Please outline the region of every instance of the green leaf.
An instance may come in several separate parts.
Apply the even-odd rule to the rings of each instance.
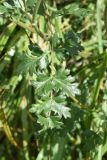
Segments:
[[[78,83],[74,83],[73,80],[74,82],[74,77],[70,76],[67,72],[68,71],[60,70],[58,71],[57,71],[55,76],[53,77],[51,77],[45,74],[41,73],[36,75],[36,77],[34,77],[32,81],[32,85],[36,88],[36,93],[40,94],[44,94],[45,92],[45,94],[50,93],[53,89],[55,92],[59,92],[60,90],[64,92],[67,96],[76,95],[80,95],[80,90],[78,88]]]
[[[83,134],[84,138],[84,143],[83,150],[85,151],[89,151],[96,148],[97,146],[98,148],[98,144],[99,146],[102,142],[102,140],[101,135],[99,135],[95,132],[91,130],[87,129],[88,130],[85,130]],[[88,144],[89,142],[90,144],[91,145]]]
[[[59,46],[55,47],[55,51],[57,52],[61,52],[65,55],[70,57],[71,56],[77,55],[78,54],[82,51],[84,50],[83,46],[81,46],[80,36],[79,38],[78,34],[74,33],[72,30],[68,30],[64,35],[64,42],[60,43],[59,42]]]
[[[70,117],[70,108],[69,108],[64,105],[60,103],[58,103],[51,99],[47,99],[49,100],[42,101],[38,101],[38,103],[37,104],[33,104],[31,110],[30,108],[30,112],[35,113],[39,115],[39,114],[43,113],[47,116],[50,115],[51,111],[53,111],[55,115],[57,115],[61,118],[62,117],[66,118]]]
[[[1,5],[0,6],[0,14],[3,14],[7,12],[7,8],[5,6]]]
[[[70,4],[66,6],[62,9],[58,10],[59,11],[54,12],[52,16],[54,17],[58,16],[69,15],[69,14],[74,15],[79,17],[83,17],[88,15],[90,12],[89,10],[84,8],[80,8],[78,4],[74,3],[75,4]]]
[[[11,9],[13,9],[12,5],[8,4],[10,3],[4,2],[3,4],[6,8]]]
[[[40,60],[39,65],[41,69],[46,69],[46,67],[47,65],[45,56],[42,56]]]
[[[63,90],[63,91],[67,96],[76,95],[76,94],[79,95],[80,94],[80,90],[78,88],[78,83],[74,83],[73,80],[74,82],[74,78],[69,75],[66,75],[68,74],[64,71],[61,71],[61,70],[57,72],[57,74],[54,79],[55,86],[55,90],[61,90],[59,89]]]
[[[35,113],[39,115],[40,114],[43,112],[46,113],[44,114],[48,116],[50,114],[51,110],[51,101],[49,100],[42,101],[38,100],[37,103],[38,104],[33,104],[30,110],[28,110],[32,113]]]
[[[64,7],[64,14],[70,14],[81,17],[82,16],[83,17],[88,15],[89,14],[89,10],[84,8],[79,8],[79,5],[75,3],[74,4],[66,5],[68,6]]]
[[[37,122],[41,124],[39,125],[42,125],[45,130],[49,128],[49,118],[46,118],[40,115],[38,117],[38,121]]]
[[[52,87],[51,80],[52,82],[51,77],[50,77],[45,74],[40,74],[42,73],[38,74],[34,77],[32,81],[32,85],[36,88],[36,93],[41,94],[44,92],[45,93],[47,93],[51,91],[52,89]]]
[[[27,4],[28,7],[33,7],[37,0],[27,0],[26,4]]]
[[[45,12],[45,8],[42,2],[39,8],[38,13],[38,14],[44,16]]]
[[[34,43],[30,43],[30,45],[28,46],[31,52],[35,55],[41,55],[43,52],[37,43],[33,44]]]
[[[37,122],[41,124],[39,125],[42,125],[44,130],[48,129],[49,127],[51,129],[56,128],[60,128],[62,124],[62,122],[59,122],[60,118],[55,116],[48,117],[44,117],[40,115],[38,117],[38,121]]]
[[[71,117],[70,110],[71,109],[67,107],[62,104],[58,103],[57,103],[54,101],[50,102],[52,103],[51,106],[52,106],[51,110],[55,112],[55,114],[58,114],[60,118],[61,117],[64,116],[65,119]]]
[[[26,53],[23,53],[22,57],[21,57],[19,65],[17,67],[17,72],[20,73],[27,73],[29,71],[31,73],[33,73],[35,71],[36,67],[37,57]]]

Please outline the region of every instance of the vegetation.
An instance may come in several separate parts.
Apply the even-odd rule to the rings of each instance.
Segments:
[[[12,0],[1,0],[0,3],[0,143],[0,160],[98,160],[107,159],[107,75],[107,19],[107,0],[82,0]]]

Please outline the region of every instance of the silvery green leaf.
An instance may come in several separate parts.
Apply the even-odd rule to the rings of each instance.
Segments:
[[[32,84],[35,88],[37,93],[44,93],[42,92],[46,93],[49,92],[52,88],[51,81],[50,77],[45,77],[47,78],[40,81],[36,80],[34,80],[33,79]]]
[[[40,115],[38,117],[38,121],[37,122],[41,124],[39,125],[42,125],[44,130],[48,129],[49,127],[51,129],[56,128],[60,128],[62,124],[62,122],[60,122],[60,118],[56,116],[45,117]]]
[[[13,8],[12,5],[8,4],[10,3],[5,2],[3,3],[6,8],[11,9]]]
[[[21,8],[19,1],[13,0],[15,7],[20,8]]]
[[[35,71],[36,67],[37,57],[32,55],[28,53],[23,53],[22,58],[21,60],[20,58],[20,62],[17,68],[17,72],[20,73],[25,73],[29,71],[31,73]]]
[[[38,64],[40,64],[40,68],[43,69],[45,69],[47,64],[46,65],[46,60],[44,56],[40,59],[40,63]]]
[[[78,88],[78,83],[72,83],[70,87],[70,88],[72,95],[80,95],[81,93],[79,89]]]
[[[70,110],[71,109],[67,107],[60,103],[56,103],[55,101],[52,101],[52,108],[51,108],[55,113],[56,115],[56,112],[59,116],[60,117],[64,116],[64,118],[68,118],[71,117]]]

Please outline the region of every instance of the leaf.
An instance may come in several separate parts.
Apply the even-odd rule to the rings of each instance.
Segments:
[[[37,122],[41,124],[39,125],[42,125],[45,130],[49,128],[49,124],[48,123],[49,119],[44,117],[40,115],[38,117],[38,121]]]
[[[74,3],[67,5],[63,8],[69,12],[73,12],[77,10],[78,10],[79,7],[77,3]]]
[[[52,82],[51,78],[52,77],[50,77],[45,74],[37,74],[36,77],[34,77],[33,81],[32,79],[32,84],[36,89],[36,93],[41,94],[44,92],[45,93],[47,93],[51,91],[52,89],[52,87],[51,80]]]
[[[44,130],[48,129],[49,127],[51,129],[56,128],[60,128],[62,124],[62,122],[59,122],[60,118],[55,116],[48,117],[44,117],[40,115],[38,117],[38,121],[37,122],[41,124],[39,125],[42,125]]]
[[[65,152],[65,145],[66,145],[68,140],[67,137],[68,136],[59,136],[55,137],[55,143],[56,141],[55,146],[53,146],[52,150],[53,154],[51,155],[53,155],[52,160],[62,160],[62,158],[65,154],[66,150]]]
[[[75,78],[71,76],[66,72],[68,71],[60,70],[59,70],[54,77],[47,76],[46,74],[37,74],[36,77],[34,77],[32,81],[32,85],[36,88],[36,93],[41,94],[45,93],[46,94],[52,91],[53,89],[55,92],[59,92],[59,90],[63,91],[67,96],[75,95],[77,95],[75,94],[80,95],[80,90],[78,88],[78,83],[73,83],[74,79]]]
[[[61,40],[58,36],[57,32],[55,32],[51,40],[53,45],[53,47],[58,47],[59,44],[60,46]]]
[[[64,8],[54,12],[52,16],[52,17],[61,16],[70,15],[68,14],[74,15],[79,17],[83,17],[88,15],[90,12],[89,10],[84,8],[80,8],[78,4],[74,3],[72,4],[70,4],[64,7]]]
[[[13,9],[12,5],[8,4],[10,3],[5,2],[3,3],[5,7],[9,9]]]
[[[43,160],[44,158],[44,149],[42,148],[39,152],[37,157],[36,160]]]
[[[28,7],[33,7],[37,0],[27,0],[26,4],[27,4]]]
[[[7,8],[5,6],[1,5],[0,6],[0,14],[3,14],[7,12]]]
[[[58,103],[51,99],[47,99],[49,100],[42,101],[38,101],[38,103],[37,104],[33,104],[31,109],[29,111],[33,113],[36,113],[38,115],[42,113],[43,113],[47,116],[49,116],[52,111],[53,111],[55,115],[58,115],[61,119],[62,117],[66,118],[70,117],[70,108],[69,108],[64,105],[60,103]]]
[[[52,125],[53,123],[53,128],[61,128],[61,127],[63,124],[58,116],[51,116],[50,118],[51,120]]]
[[[80,52],[84,50],[83,45],[82,47],[80,39],[79,34],[74,33],[72,30],[68,30],[64,35],[64,41],[59,43],[59,45],[58,45],[53,49],[57,52],[60,52],[67,56],[70,56],[68,57],[73,56],[79,54]]]
[[[54,97],[54,100],[58,103],[66,104],[65,103],[66,97],[67,96],[63,95],[63,93],[58,96]]]
[[[26,53],[23,53],[22,57],[21,57],[19,65],[17,67],[17,72],[20,73],[27,73],[29,71],[31,73],[33,73],[35,71],[36,67],[37,57],[34,56]]]
[[[15,7],[19,9],[19,8],[24,11],[25,11],[25,7],[24,2],[23,0],[17,0],[19,1],[13,0],[14,4]]]
[[[37,101],[37,104],[33,104],[29,111],[32,113],[36,113],[38,115],[42,113],[42,112],[46,113],[44,114],[48,116],[50,114],[51,110],[51,101],[50,100],[40,101],[41,100]]]
[[[39,64],[41,69],[45,69],[47,65],[46,62],[45,56],[41,56],[43,57],[41,58]]]
[[[104,101],[102,104],[102,108],[103,112],[107,115],[107,101]]]
[[[66,5],[68,6],[64,7],[64,14],[70,14],[81,17],[82,16],[83,17],[88,15],[89,14],[89,10],[84,8],[80,8],[78,4],[74,3],[75,4]]]
[[[30,45],[28,46],[31,52],[35,55],[38,54],[36,55],[41,55],[43,52],[37,43],[34,44],[30,42]]]
[[[63,90],[64,93],[68,96],[77,94],[78,96],[80,94],[80,90],[78,88],[78,83],[74,83],[73,84],[74,78],[69,75],[65,75],[67,74],[65,73],[64,72],[60,70],[61,71],[57,72],[57,74],[54,79],[55,86],[55,90]]]
[[[45,12],[45,8],[42,2],[39,8],[38,13],[38,14],[44,16]]]
[[[102,142],[102,140],[101,135],[100,135],[95,132],[91,130],[87,129],[88,130],[85,130],[83,134],[85,144],[84,142],[83,150],[86,151],[84,152],[89,151],[96,148],[97,146],[98,148],[98,144],[99,146]],[[88,144],[89,142],[90,144],[91,145]]]
[[[65,47],[65,53],[67,53],[69,55],[73,55],[77,54],[82,51],[84,50],[83,46],[81,46],[80,38],[79,38],[78,34],[75,33],[71,30],[70,30],[66,32],[64,36],[65,40],[65,42],[63,46],[64,49]]]
[[[64,116],[65,119],[71,117],[70,112],[70,108],[67,107],[62,104],[58,103],[57,103],[54,101],[52,101],[51,107],[52,105],[51,110],[55,112],[55,114],[58,114],[60,118],[61,117]]]
[[[13,0],[15,8],[16,7],[17,8],[21,8],[20,2],[18,1]]]

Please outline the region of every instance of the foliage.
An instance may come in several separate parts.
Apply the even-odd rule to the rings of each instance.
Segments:
[[[0,140],[2,143],[0,146],[0,156],[1,160],[13,159],[40,160],[60,160],[65,159],[69,160],[73,159],[78,160],[99,160],[107,158],[106,152],[107,150],[107,137],[106,133],[107,129],[107,115],[106,111],[107,101],[107,73],[106,69],[107,65],[107,53],[106,48],[107,44],[106,37],[107,28],[106,19],[106,1],[99,1],[95,2],[86,0],[82,2],[76,0],[74,4],[71,0],[64,1],[50,0],[42,1],[44,0],[11,0],[2,0],[0,3],[0,65],[0,129],[1,133]],[[96,23],[95,20],[95,14],[96,16]],[[95,12],[95,7],[97,8]]]

